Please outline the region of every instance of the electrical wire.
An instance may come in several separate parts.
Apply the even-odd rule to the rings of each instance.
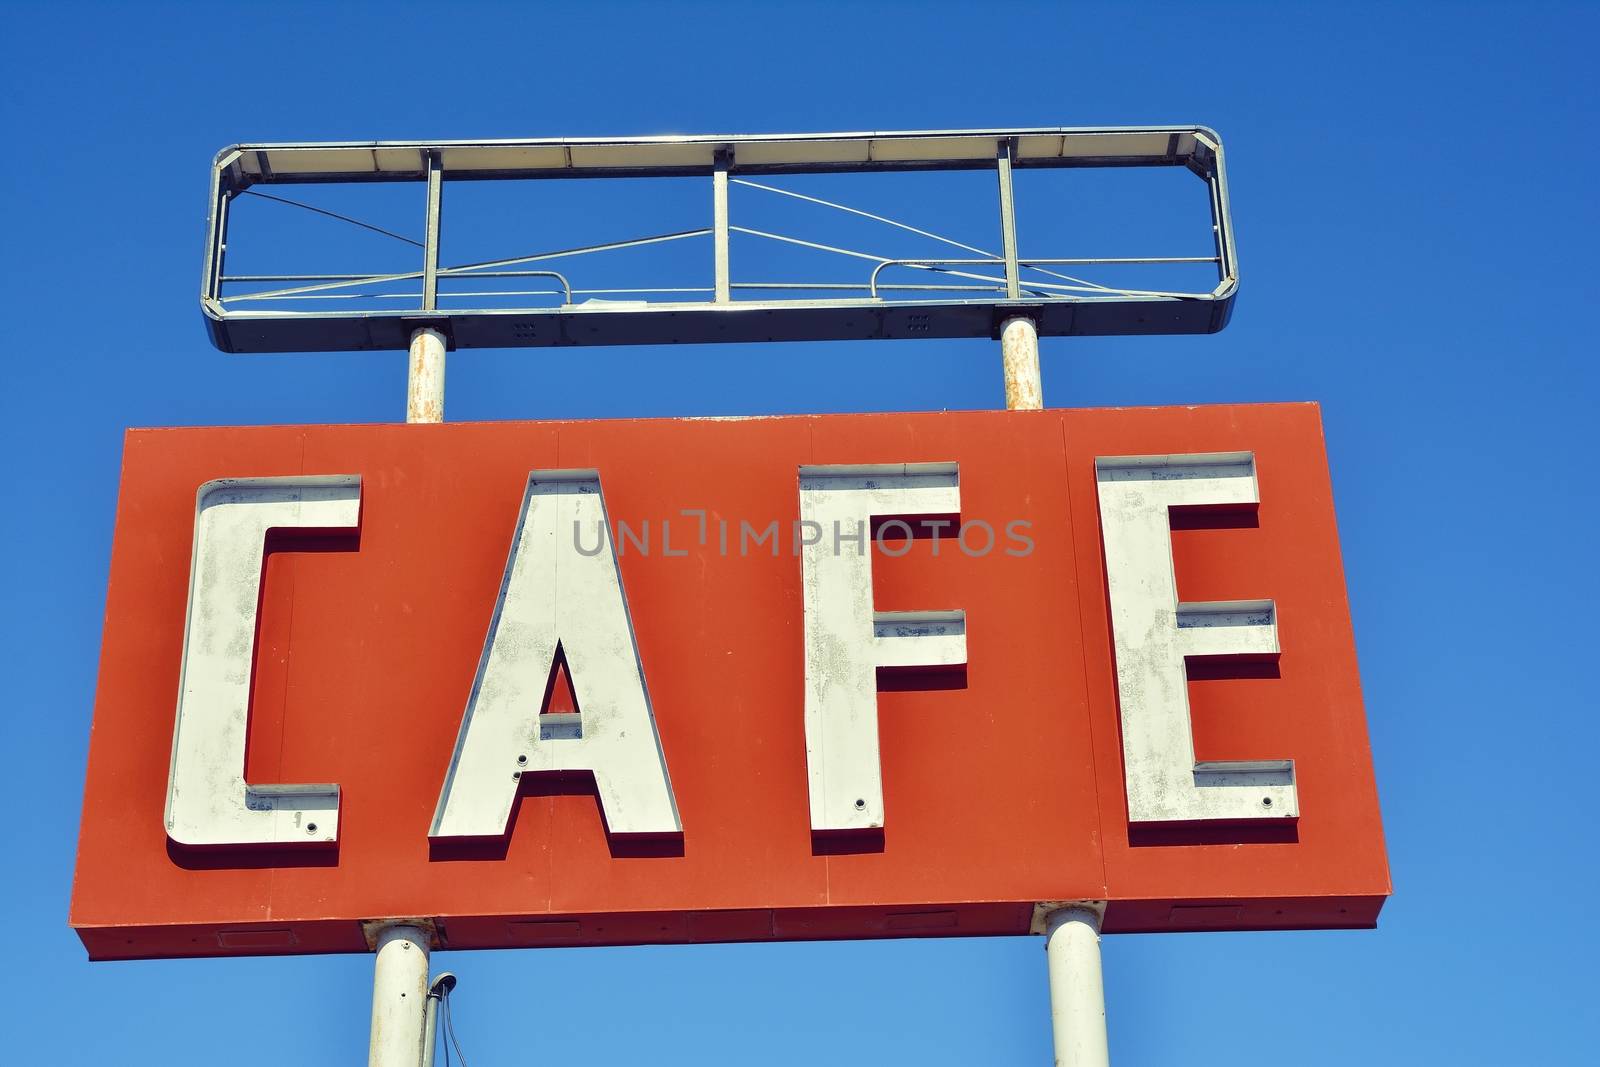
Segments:
[[[248,189],[241,193],[286,205],[296,207],[357,226],[404,242],[419,248],[426,247],[423,243],[375,225],[325,209],[301,202]]]
[[[453,1024],[453,1018],[450,1006],[450,995],[447,991],[442,997],[442,1013],[444,1017],[446,1035],[448,1039],[446,1046],[446,1067],[450,1067],[450,1048],[454,1048],[456,1056],[462,1067],[467,1067],[467,1062],[456,1035]]]

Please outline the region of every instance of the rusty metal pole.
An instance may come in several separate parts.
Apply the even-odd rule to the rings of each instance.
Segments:
[[[423,327],[414,331],[410,340],[406,421],[410,423],[439,423],[443,421],[446,347],[443,333],[431,327]]]
[[[1007,410],[1037,410],[1043,407],[1037,331],[1034,323],[1029,317],[1018,316],[1006,319],[1001,326],[1001,341],[1006,402]]]
[[[420,1067],[423,1060],[424,1027],[428,996],[429,933],[420,926],[397,924],[383,927],[377,934],[368,1067]]]

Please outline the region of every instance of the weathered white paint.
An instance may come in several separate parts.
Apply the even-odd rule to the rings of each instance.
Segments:
[[[446,347],[444,336],[439,330],[429,327],[414,330],[410,341],[408,361],[407,423],[439,423],[443,421],[444,403]]]
[[[1100,910],[1090,906],[1071,906],[1048,914],[1045,927],[1055,1065],[1059,1067],[1109,1067],[1109,1055],[1099,934],[1101,919]]]
[[[423,1056],[429,961],[429,937],[425,930],[415,926],[398,924],[384,927],[377,936],[369,1049],[369,1067],[420,1067]]]
[[[501,590],[430,833],[432,838],[497,837],[506,833],[521,774],[553,771],[592,770],[608,828],[614,834],[673,833],[682,829],[645,683],[596,471],[536,471],[530,475]],[[540,715],[559,643],[580,710],[573,716]]]
[[[1278,652],[1275,606],[1268,600],[1187,604],[1178,602],[1171,550],[1170,507],[1258,504],[1259,500],[1253,454],[1244,452],[1162,456],[1102,457],[1095,461],[1116,660],[1130,822],[1177,822],[1298,817],[1298,804],[1292,760],[1196,762],[1187,689],[1186,657],[1275,656]]]
[[[873,605],[871,523],[874,516],[953,515],[960,512],[958,473],[953,462],[872,466],[806,466],[800,468],[800,517],[810,525],[801,541],[805,659],[805,726],[811,821],[814,831],[879,828],[884,822],[879,746],[876,669],[965,664],[966,658],[965,617],[961,611],[876,612]]]
[[[1028,317],[1007,318],[1001,326],[1001,340],[1007,410],[1037,410],[1043,407],[1038,335],[1035,323]]]
[[[340,789],[335,785],[250,785],[244,779],[248,716],[267,531],[286,528],[351,529],[359,525],[360,476],[340,475],[216,480],[202,485],[198,491],[185,636],[165,813],[166,833],[172,841],[185,845],[305,844],[337,840]]]

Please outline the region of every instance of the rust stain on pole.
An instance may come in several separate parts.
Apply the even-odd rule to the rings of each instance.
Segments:
[[[1004,370],[1006,404],[1007,410],[1037,410],[1043,407],[1037,331],[1032,319],[1014,316],[1003,323],[1001,331],[1002,354]]]
[[[445,369],[445,343],[443,335],[436,329],[424,326],[413,333],[409,349],[409,359],[406,422],[411,423],[439,423],[443,421]]]

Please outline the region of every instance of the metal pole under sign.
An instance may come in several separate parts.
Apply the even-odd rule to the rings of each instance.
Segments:
[[[1109,1067],[1109,1057],[1101,957],[1099,944],[1103,905],[1085,903],[1061,907],[1047,913],[1043,920],[1047,957],[1055,1065],[1059,1067]]]
[[[428,998],[429,932],[420,926],[397,924],[382,927],[377,933],[368,1067],[419,1067],[423,1058],[424,1029]]]

